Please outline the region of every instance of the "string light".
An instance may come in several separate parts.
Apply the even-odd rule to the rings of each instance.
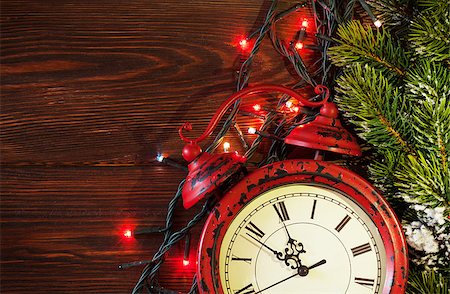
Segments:
[[[133,293],[137,293],[145,289],[146,285],[151,284],[153,288],[157,283],[157,273],[163,261],[164,254],[185,235],[187,238],[189,230],[211,212],[213,199],[209,198],[201,211],[180,231],[173,231],[169,228],[165,231],[170,237],[162,243],[159,250],[154,256],[154,263],[150,260],[135,262],[129,264],[134,265],[142,265],[147,264],[139,281],[134,288]],[[242,51],[249,51],[249,55],[244,65],[239,72],[243,75],[239,77],[238,84],[239,89],[243,88],[247,82],[252,62],[256,54],[265,35],[276,31],[270,29],[277,21],[307,5],[297,4],[285,11],[275,15],[276,8],[276,4],[273,4],[268,11],[265,24],[246,37],[239,37],[233,41],[236,47],[240,48],[242,55],[247,55]],[[296,57],[302,59],[297,55],[290,54],[293,46],[297,51],[304,48],[303,42],[306,37],[306,30],[309,24],[307,19],[300,19],[301,26],[296,35],[289,44],[291,51],[284,47],[284,43],[280,42],[275,33],[271,36],[274,46],[288,58],[292,58],[291,62],[298,70],[307,83],[312,84],[313,80],[302,62],[295,62]],[[317,32],[322,27],[321,34],[323,42],[328,43],[332,42],[331,33],[336,23],[334,17],[329,17],[327,11],[331,11],[327,5],[321,4],[327,14],[322,18],[315,14],[317,25]],[[168,214],[165,221],[173,221],[173,212],[175,209],[175,205],[172,206],[181,194],[180,187],[177,193],[169,204]],[[262,137],[282,141],[284,139],[274,135],[270,135],[260,131],[255,128],[248,128],[248,134],[258,134]],[[247,115],[264,120],[261,130],[263,130],[265,125],[272,123],[271,119],[264,116],[248,112]],[[187,267],[190,263],[189,256],[189,245],[185,246],[185,253],[182,260],[182,265]],[[139,230],[128,230],[123,232],[123,238],[132,238]],[[157,161],[167,164],[173,160],[160,154],[156,158]],[[221,131],[221,136],[214,141],[215,147],[219,146],[218,140],[222,139],[226,133],[226,126]],[[228,152],[231,147],[230,143],[226,142],[223,144],[224,152]],[[369,11],[375,26],[380,27],[382,22],[373,18]],[[262,108],[259,104],[255,104],[253,108],[255,112],[259,112]],[[328,77],[328,67],[324,67],[322,76]],[[300,108],[296,106],[289,109],[290,111],[299,112]],[[259,143],[255,143],[251,148],[250,156]],[[316,6],[316,1],[312,1],[312,5],[315,12]],[[251,41],[256,34],[258,36],[255,42]],[[193,288],[196,284],[195,278],[193,282]],[[360,2],[365,3],[365,0],[359,0]],[[242,109],[238,112],[242,115]],[[311,46],[306,47],[311,49]]]
[[[248,48],[248,42],[246,38],[244,38],[240,40],[239,43],[239,44],[241,48],[242,49],[244,50]]]
[[[298,50],[301,50],[303,47],[304,46],[302,42],[298,42],[295,44],[295,48]]]
[[[286,103],[286,107],[291,108],[293,103],[291,102],[293,101],[287,101]]]
[[[133,234],[131,230],[126,230],[123,232],[123,236],[128,239],[132,238]]]
[[[253,109],[256,111],[260,111],[261,110],[261,106],[259,104],[255,104],[254,106],[253,104]]]
[[[191,234],[189,233],[186,235],[184,247],[183,264],[184,266],[188,266],[190,263],[189,259],[190,253],[190,244]]]
[[[306,37],[306,29],[308,25],[308,22],[305,18],[301,23],[301,27],[297,34],[296,39],[295,46],[294,44],[295,49],[299,50],[303,48],[303,42]]]
[[[301,25],[303,28],[307,28],[308,24],[308,21],[305,19],[304,19],[301,24]]]
[[[224,142],[223,146],[224,152],[229,152],[229,150],[231,146],[232,145],[228,142]]]
[[[382,26],[382,22],[381,21],[377,19],[374,23],[374,25],[378,28]]]
[[[165,157],[163,156],[165,155],[159,154],[156,156],[156,160],[159,162],[163,162]]]
[[[156,161],[157,161],[176,168],[185,171],[187,171],[187,167],[185,165],[181,164],[174,160],[167,157],[162,154],[158,153],[159,154],[155,157]]]

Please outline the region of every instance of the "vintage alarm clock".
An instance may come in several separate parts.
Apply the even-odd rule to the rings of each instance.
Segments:
[[[236,294],[271,293],[404,293],[408,274],[407,247],[401,226],[392,209],[379,192],[360,176],[342,167],[320,160],[306,160],[300,159],[277,162],[252,171],[229,189],[212,210],[204,226],[198,250],[197,280],[200,293]],[[197,143],[207,137],[228,108],[237,100],[251,93],[273,91],[292,96],[305,106],[321,107],[319,115],[311,122],[296,128],[284,139],[285,143],[359,156],[360,150],[355,139],[343,128],[337,118],[338,112],[336,106],[328,101],[328,91],[323,85],[316,88],[317,92],[327,94],[322,102],[310,102],[292,90],[281,86],[261,85],[247,88],[235,94],[222,104],[208,128],[200,138],[193,140],[183,136],[182,131],[191,127],[188,123],[180,129],[180,135],[187,143],[182,154],[189,162],[189,173],[183,192],[183,198],[186,209],[203,198],[209,196],[242,170],[245,158],[234,153],[216,154],[203,153]]]

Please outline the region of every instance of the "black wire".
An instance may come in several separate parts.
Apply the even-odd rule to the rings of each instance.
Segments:
[[[315,78],[322,78],[320,83],[330,88],[338,73],[329,61],[327,54],[328,48],[333,45],[332,37],[339,23],[351,19],[355,0],[350,0],[347,5],[343,16],[339,16],[336,5],[336,0],[325,1],[321,0],[311,0],[317,32],[316,37],[317,46],[320,50],[321,58],[311,66],[314,68],[320,63],[316,70],[310,73],[298,51],[293,48],[294,43],[289,45],[278,39],[276,32],[276,23],[290,14],[306,6],[306,1],[297,4],[286,10],[276,14],[278,0],[273,0],[261,27],[250,35],[247,39],[258,36],[248,57],[241,65],[237,81],[236,90],[240,90],[247,86],[250,77],[251,69],[254,60],[266,35],[268,35],[275,50],[291,63],[301,80],[296,83],[293,88],[318,85]],[[209,198],[198,213],[180,230],[173,233],[172,229],[175,211],[181,198],[181,192],[185,181],[183,180],[180,184],[176,193],[168,205],[165,228],[161,230],[164,234],[163,242],[151,260],[136,262],[134,264],[146,264],[139,279],[131,293],[136,294],[144,290],[149,293],[176,293],[170,290],[159,287],[156,276],[164,261],[164,256],[179,240],[183,239],[193,226],[197,224],[207,215],[214,204],[214,197]],[[315,119],[315,114],[301,115],[301,119],[297,121],[297,117],[279,117],[278,111],[267,113],[260,131],[268,130],[274,124],[274,136],[283,138],[299,125],[307,123]],[[234,123],[239,110],[240,101],[236,101],[224,123],[213,141],[205,151],[213,152],[218,146]],[[266,158],[260,161],[257,165],[265,164],[284,159],[286,155],[286,146],[283,142],[273,141]],[[251,158],[264,137],[258,135],[246,153],[247,158]],[[197,293],[198,289],[197,277],[195,275],[188,294]],[[283,106],[290,96],[282,95],[278,102],[277,109]]]

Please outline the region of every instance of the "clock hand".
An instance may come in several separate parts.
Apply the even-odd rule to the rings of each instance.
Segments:
[[[289,240],[291,240],[292,239],[286,226],[284,222],[282,222],[284,228],[287,234]]]
[[[275,286],[292,278],[298,275],[298,273],[296,273],[286,278],[271,285],[265,288],[260,290],[257,292],[254,293],[257,294],[269,289]]]
[[[277,257],[281,255],[281,252],[279,252],[271,248],[267,245],[262,242],[255,237],[249,234],[247,235],[257,242],[269,250],[277,256]]]
[[[322,260],[308,267],[304,266],[300,266],[302,267],[298,268],[297,273],[294,274],[288,277],[269,286],[254,293],[256,294],[260,293],[273,287],[290,279],[298,275],[301,276],[306,276],[309,272],[309,270],[324,264],[327,262],[325,261],[327,260],[323,259]]]
[[[303,265],[301,265],[298,269],[298,274],[301,276],[307,276],[309,274],[309,270],[324,264],[327,262],[325,261],[327,260],[323,259],[322,260],[308,267]]]
[[[309,270],[313,268],[317,267],[326,263],[326,261],[327,260],[323,259],[322,260],[308,267],[308,271]]]

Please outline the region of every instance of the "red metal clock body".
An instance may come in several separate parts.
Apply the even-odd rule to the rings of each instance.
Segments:
[[[201,293],[264,293],[404,293],[408,270],[407,247],[400,223],[384,198],[365,180],[349,170],[323,161],[305,160],[286,160],[257,169],[231,188],[215,207],[207,220],[203,230],[198,253],[198,285]]]

